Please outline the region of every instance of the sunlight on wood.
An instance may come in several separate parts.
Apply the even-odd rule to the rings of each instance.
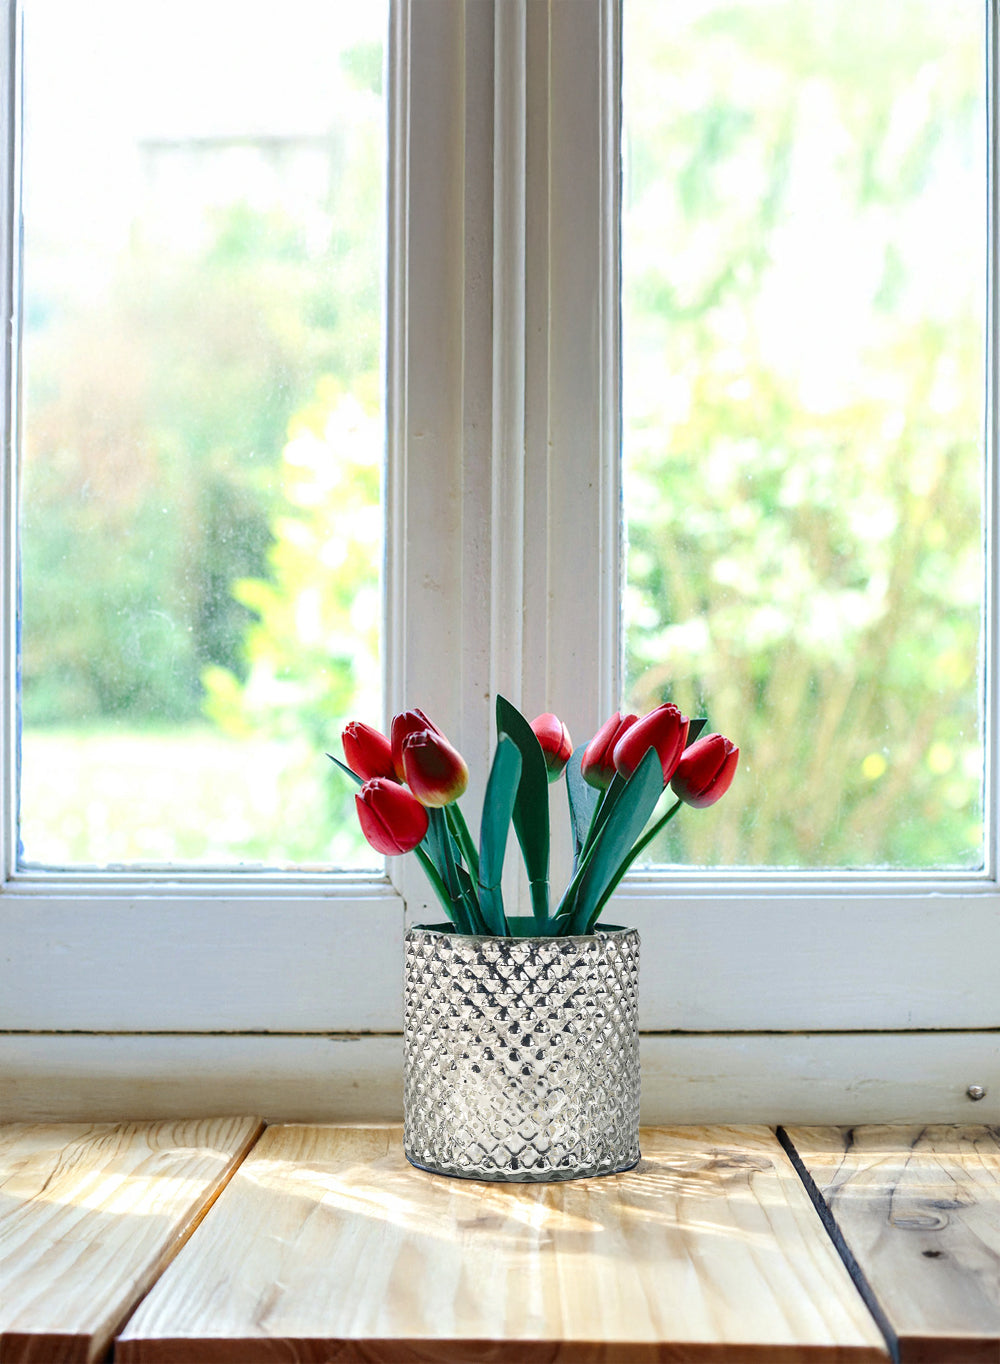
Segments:
[[[146,1124],[15,1124],[0,1128],[0,1353],[4,1364],[75,1364],[102,1358],[114,1331],[193,1230],[262,1128],[255,1118],[235,1118]]]
[[[626,1175],[559,1184],[508,1186],[434,1177],[409,1167],[402,1154],[400,1128],[269,1127],[195,1236],[140,1307],[115,1346],[117,1364],[261,1364],[279,1357],[289,1361],[368,1361],[506,1359],[515,1340],[517,1361],[720,1361],[870,1361],[887,1358],[880,1334],[857,1295],[792,1168],[769,1129],[646,1129],[641,1164]]]

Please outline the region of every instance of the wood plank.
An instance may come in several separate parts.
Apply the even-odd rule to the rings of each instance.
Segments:
[[[0,1357],[4,1364],[86,1364],[104,1357],[116,1329],[190,1234],[261,1131],[259,1120],[246,1117],[137,1125],[23,1124],[0,1127]]]
[[[758,1128],[646,1129],[642,1138],[643,1159],[635,1170],[619,1176],[549,1185],[494,1185],[427,1175],[405,1163],[399,1128],[269,1127],[191,1241],[147,1297],[116,1343],[116,1364],[295,1364],[494,1360],[533,1364],[805,1364],[855,1364],[888,1358],[881,1335],[856,1293],[792,1166],[769,1130]]]
[[[824,1199],[836,1226],[874,1293],[898,1339],[902,1364],[996,1364],[1000,1359],[1000,1128],[983,1126],[871,1127],[792,1127],[786,1133],[802,1163]]]

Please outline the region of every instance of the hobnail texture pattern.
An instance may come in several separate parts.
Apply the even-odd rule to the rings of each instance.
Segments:
[[[490,1181],[541,1182],[612,1173],[631,1168],[639,1158],[638,1131],[640,1083],[637,1014],[639,935],[635,929],[608,929],[586,936],[526,938],[473,937],[417,926],[406,934],[404,1006],[404,1150],[411,1163],[432,1172]]]

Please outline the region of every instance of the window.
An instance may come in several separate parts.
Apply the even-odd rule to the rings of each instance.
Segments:
[[[387,367],[388,400],[386,693],[389,710],[418,702],[450,731],[481,781],[490,747],[490,697],[498,690],[529,707],[558,709],[579,738],[617,704],[619,683],[619,190],[621,10],[609,0],[398,1],[390,10]],[[8,1073],[46,1072],[48,1112],[81,1097],[121,1105],[129,1077],[157,1076],[150,1106],[218,1105],[220,1092],[197,1077],[223,1073],[237,1099],[277,1114],[369,1114],[391,1110],[399,1013],[399,946],[404,910],[419,920],[428,905],[419,870],[396,862],[381,874],[82,871],[60,873],[18,868],[8,761],[1,1026],[15,1033],[75,1032],[80,1036],[6,1038]],[[992,1061],[999,918],[991,848],[977,874],[644,870],[620,897],[619,915],[643,932],[644,1082],[648,1116],[857,1120],[865,1116],[962,1117],[965,1090]],[[7,573],[6,706],[13,715],[14,581]],[[12,196],[4,199],[8,289],[14,288]],[[10,8],[6,107],[12,112],[14,25]],[[986,807],[993,808],[992,726],[988,727]],[[357,1040],[337,1051],[314,1034],[348,1033]]]
[[[626,690],[630,709],[648,709],[663,693],[741,733],[744,758],[740,801],[721,806],[711,821],[674,821],[657,860],[721,866],[978,870],[984,866],[982,668],[986,264],[985,13],[981,4],[886,0],[867,5],[770,0],[679,7],[634,0],[625,7],[623,253],[625,506],[629,533]]]
[[[19,504],[21,583],[21,729],[19,855],[21,868],[378,866],[351,817],[350,792],[316,756],[349,716],[380,721],[381,381],[385,214],[385,3],[287,4],[276,28],[265,6],[244,5],[237,25],[227,3],[73,5],[61,0],[30,0],[25,15],[21,477]],[[159,61],[139,64],[133,55],[154,50]]]

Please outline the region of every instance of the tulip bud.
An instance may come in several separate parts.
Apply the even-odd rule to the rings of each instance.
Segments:
[[[613,759],[617,772],[626,778],[632,775],[649,749],[655,747],[662,766],[664,784],[669,782],[684,750],[690,721],[674,704],[665,703],[637,721],[615,745]]]
[[[731,783],[738,763],[739,749],[718,733],[700,738],[684,751],[671,780],[672,791],[684,802],[696,808],[702,808],[712,805],[724,795]]]
[[[605,789],[610,785],[615,775],[613,752],[618,741],[637,720],[636,715],[622,715],[616,711],[601,727],[587,746],[582,757],[581,772],[585,781],[596,788]]]
[[[392,758],[395,774],[400,782],[405,780],[402,752],[407,737],[413,733],[427,730],[436,733],[440,733],[436,726],[417,708],[403,712],[393,717],[390,730]]]
[[[414,849],[426,835],[429,824],[427,811],[414,796],[393,779],[375,778],[365,782],[355,798],[359,820],[365,838],[376,851],[386,855],[401,855]]]
[[[549,782],[554,782],[560,777],[572,753],[572,743],[566,726],[553,713],[544,713],[531,722],[531,728],[539,742],[544,756]]]
[[[342,743],[347,766],[365,781],[379,777],[396,780],[390,742],[383,734],[362,722],[351,721],[343,730]]]
[[[402,751],[405,780],[418,800],[425,806],[441,807],[456,801],[467,789],[469,773],[465,761],[439,731],[426,729],[408,734]]]

